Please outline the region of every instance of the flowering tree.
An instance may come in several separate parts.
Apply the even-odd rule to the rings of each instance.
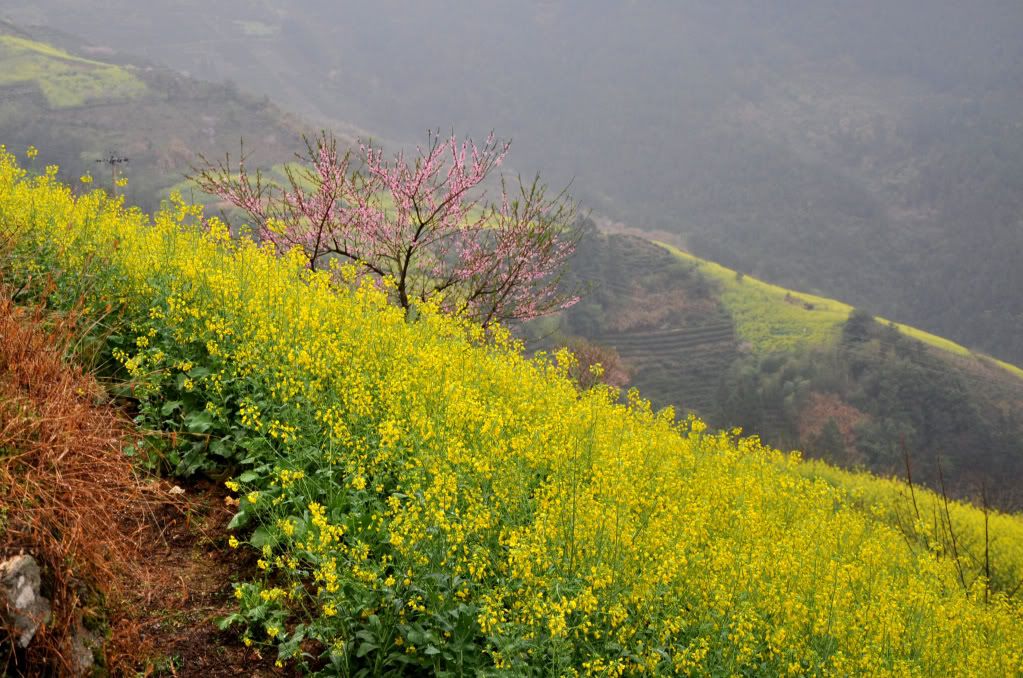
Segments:
[[[551,196],[538,177],[509,191],[502,177],[497,199],[488,199],[484,185],[508,152],[509,144],[497,142],[492,133],[482,145],[431,134],[426,148],[419,147],[411,161],[402,151],[389,160],[381,149],[363,143],[358,147],[359,170],[353,170],[351,152],[339,153],[335,139],[326,133],[307,143],[308,154],[300,157],[300,167],[287,167],[287,186],[281,187],[246,172],[244,152],[236,168],[228,158],[215,166],[209,162],[192,177],[202,189],[248,212],[263,236],[283,250],[300,246],[314,269],[336,257],[356,261],[378,276],[393,278],[397,302],[407,310],[415,303],[440,298],[445,309],[466,314],[485,326],[495,321],[532,319],[570,306],[579,298],[562,290],[563,269],[579,238],[572,226],[576,208],[564,192]]]

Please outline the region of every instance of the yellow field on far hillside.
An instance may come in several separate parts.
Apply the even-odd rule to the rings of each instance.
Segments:
[[[802,345],[810,346],[828,343],[837,338],[853,307],[837,300],[791,290],[744,275],[714,262],[708,261],[665,243],[657,243],[677,256],[696,265],[700,271],[720,284],[722,301],[735,320],[737,332],[741,339],[750,343],[755,351],[766,353],[785,350]],[[904,334],[935,348],[960,356],[994,363],[1016,376],[1023,378],[1023,369],[1009,363],[976,353],[959,344],[911,326],[878,318],[880,322],[893,324]]]
[[[70,108],[96,100],[121,99],[137,97],[147,92],[145,84],[127,68],[78,57],[47,44],[12,35],[0,35],[0,87],[30,83],[36,83],[52,108]]]

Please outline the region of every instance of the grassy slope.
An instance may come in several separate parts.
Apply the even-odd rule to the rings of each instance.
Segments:
[[[937,673],[954,664],[985,676],[1017,671],[1023,649],[1017,604],[996,595],[990,605],[962,591],[949,561],[927,550],[922,534],[902,534],[879,513],[856,506],[828,485],[800,478],[799,462],[746,441],[704,434],[698,421],[679,427],[638,403],[626,408],[599,390],[579,394],[557,366],[524,360],[512,346],[468,340],[471,328],[431,313],[409,324],[373,286],[334,286],[293,259],[277,260],[256,245],[188,227],[190,209],[160,215],[152,226],[140,212],[126,213],[96,193],[77,198],[48,180],[24,181],[9,155],[0,157],[0,224],[21,224],[14,271],[62,271],[51,301],[88,298],[123,308],[120,358],[133,378],[149,423],[226,436],[249,469],[237,478],[241,514],[250,520],[237,534],[261,552],[269,576],[238,584],[239,623],[257,644],[291,662],[303,637],[318,639],[334,669],[396,670],[409,662],[433,671],[504,667],[508,672],[627,671],[772,674],[880,670]]]
[[[47,44],[16,35],[0,35],[0,87],[15,84],[29,83],[36,84],[52,108],[70,108],[97,100],[128,99],[144,95],[147,89],[145,83],[127,68],[76,56]]]
[[[912,459],[914,480],[936,489],[940,485],[936,459],[941,459],[949,495],[980,501],[981,485],[986,486],[991,504],[1010,511],[1023,508],[1014,481],[1023,462],[1023,449],[1017,441],[1023,429],[1023,383],[1019,370],[904,326],[875,324],[871,341],[853,345],[839,339],[852,308],[847,304],[770,285],[711,262],[639,238],[620,235],[596,235],[582,244],[578,274],[595,285],[581,303],[526,334],[530,346],[549,348],[574,335],[617,350],[628,373],[627,386],[636,386],[657,405],[692,411],[719,427],[740,426],[782,449],[795,449],[844,467],[867,468],[881,474],[904,474],[903,447]],[[693,269],[691,274],[669,276],[670,267]]]
[[[837,338],[853,307],[839,301],[791,290],[746,276],[739,277],[735,271],[719,264],[702,259],[665,243],[658,243],[681,258],[696,263],[701,271],[721,284],[721,298],[735,318],[739,335],[759,352],[768,352],[789,349],[797,346],[827,343]],[[903,333],[928,345],[958,356],[993,362],[1018,377],[1023,377],[1023,369],[1003,361],[980,355],[952,341],[901,323],[892,323]]]
[[[14,304],[0,283],[0,517],[0,560],[25,550],[42,563],[52,614],[45,634],[37,634],[25,656],[11,657],[8,643],[0,643],[0,670],[9,675],[79,675],[80,658],[69,650],[80,618],[94,631],[107,631],[84,637],[89,653],[102,662],[102,675],[172,675],[235,676],[243,663],[253,675],[276,675],[270,656],[260,661],[234,636],[221,632],[208,620],[228,613],[234,604],[229,579],[256,566],[247,555],[230,549],[221,533],[233,514],[222,487],[211,487],[208,479],[193,483],[156,478],[134,466],[124,450],[140,442],[127,414],[87,369],[91,354],[79,342],[84,336],[75,316]],[[159,544],[160,557],[152,557],[154,544]],[[0,258],[8,253],[0,237]]]
[[[302,124],[264,100],[256,99],[228,86],[200,82],[164,69],[135,65],[118,54],[115,63],[82,56],[74,38],[57,35],[39,39],[8,23],[0,22],[0,140],[15,152],[34,144],[41,151],[35,165],[59,164],[62,178],[71,181],[88,172],[96,176],[97,185],[109,189],[110,169],[95,162],[113,152],[130,157],[130,163],[119,168],[129,180],[128,187],[120,191],[131,202],[154,210],[173,188],[185,188],[184,195],[191,195],[183,178],[200,153],[217,160],[227,152],[237,153],[239,138],[244,138],[253,163],[269,168],[292,155]]]
[[[940,674],[954,665],[981,676],[1018,672],[1023,648],[1018,606],[997,595],[989,606],[976,583],[966,596],[948,559],[927,548],[927,534],[886,520],[886,502],[905,501],[895,492],[882,492],[878,511],[852,503],[857,489],[841,490],[803,476],[799,461],[731,437],[706,435],[697,421],[679,428],[638,403],[626,408],[598,390],[579,394],[554,365],[524,361],[512,347],[466,340],[467,327],[431,313],[410,324],[371,286],[336,286],[254,246],[188,227],[189,209],[159,215],[154,223],[95,194],[76,198],[49,180],[24,181],[8,156],[0,155],[0,224],[21,224],[14,272],[62,271],[52,302],[89,296],[91,309],[115,302],[123,311],[120,359],[135,378],[143,412],[166,418],[147,423],[174,427],[181,406],[188,430],[227,431],[250,470],[239,477],[240,509],[250,522],[238,534],[259,550],[273,578],[239,584],[240,622],[255,642],[290,661],[303,635],[320,640],[335,668],[380,670],[416,664],[433,671],[501,667],[513,672],[563,673],[568,670],[759,675],[874,672]],[[872,476],[856,475],[856,482],[875,487]]]
[[[592,234],[582,241],[570,266],[570,276],[588,288],[580,304],[564,313],[523,327],[529,348],[551,349],[576,336],[616,350],[631,385],[637,386],[657,407],[672,405],[679,411],[713,412],[717,380],[738,355],[732,319],[692,264],[684,263],[643,238]]]

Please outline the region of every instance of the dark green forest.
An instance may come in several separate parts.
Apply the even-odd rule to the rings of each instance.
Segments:
[[[717,416],[711,417],[720,425],[739,425],[780,446],[798,448],[812,456],[855,468],[906,478],[907,459],[913,479],[940,489],[942,473],[951,493],[979,501],[985,489],[995,503],[1016,509],[1023,505],[1015,480],[1023,473],[1023,412],[1019,398],[1023,390],[1019,380],[996,369],[982,370],[965,366],[859,311],[846,323],[840,343],[807,351],[745,358],[734,363],[720,384]]]

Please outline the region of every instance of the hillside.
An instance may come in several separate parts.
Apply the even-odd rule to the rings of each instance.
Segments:
[[[674,266],[668,256],[635,239],[585,244],[578,260],[586,263],[578,278],[595,284],[592,295],[571,314],[571,326],[560,330],[548,325],[536,348],[554,348],[561,334],[575,335],[615,348],[628,367],[631,379],[656,406],[672,405],[699,413],[717,426],[739,425],[781,448],[793,448],[849,466],[864,466],[883,473],[904,473],[903,446],[907,447],[922,479],[937,487],[937,458],[941,458],[953,495],[976,497],[985,483],[1000,506],[1018,508],[1021,501],[1010,481],[1020,470],[1021,394],[1018,381],[961,346],[902,325],[899,336],[923,340],[930,348],[922,353],[903,347],[896,360],[865,344],[853,351],[840,341],[851,307],[836,301],[767,284],[703,260],[689,259],[696,267]],[[296,147],[298,123],[269,104],[225,86],[205,84],[51,32],[34,37],[6,23],[0,36],[3,102],[0,106],[0,137],[13,151],[33,144],[41,149],[35,168],[57,161],[67,181],[92,173],[99,185],[110,187],[106,167],[95,162],[111,151],[129,156],[127,201],[152,209],[174,188],[193,196],[182,176],[199,152],[215,155],[235,148],[237,137],[246,136],[257,161],[272,174]],[[892,344],[874,329],[876,346]],[[958,422],[941,432],[935,422]],[[837,372],[821,365],[842,365]]]
[[[871,673],[945,674],[951,666],[968,675],[1003,676],[1023,670],[1023,625],[1015,597],[1023,568],[1020,519],[952,502],[916,487],[910,504],[906,486],[810,464],[727,434],[710,434],[699,420],[656,415],[638,395],[625,404],[601,386],[581,391],[565,376],[572,358],[527,360],[514,341],[428,309],[410,321],[373,282],[309,272],[295,256],[279,257],[248,239],[233,240],[219,222],[198,224],[199,209],[180,204],[149,219],[98,192],[76,195],[47,176],[26,176],[9,153],[0,152],[0,226],[13,249],[4,257],[4,276],[22,296],[98,319],[87,342],[105,356],[148,435],[133,451],[142,463],[183,473],[227,474],[237,513],[228,525],[232,545],[257,557],[257,574],[233,583],[237,608],[220,623],[291,670],[336,675],[437,673],[781,675]],[[912,509],[941,516],[942,530],[912,516]],[[979,547],[990,547],[988,560],[970,560]]]
[[[153,210],[183,178],[200,153],[216,158],[229,151],[236,155],[240,139],[244,137],[253,162],[267,167],[290,158],[299,142],[300,122],[267,101],[240,93],[236,88],[204,83],[158,67],[131,60],[114,51],[91,48],[70,36],[50,32],[34,35],[11,24],[0,22],[0,141],[13,151],[23,151],[32,145],[40,150],[33,162],[38,169],[48,164],[60,165],[62,178],[72,183],[84,175],[92,175],[97,185],[111,189],[111,167],[98,162],[114,153],[130,160],[117,168],[129,183],[117,190],[131,203]]]
[[[532,349],[548,349],[579,337],[618,351],[630,380],[658,406],[670,405],[697,413],[715,427],[739,426],[779,448],[800,450],[839,465],[905,477],[907,454],[914,478],[938,489],[940,466],[951,495],[978,499],[983,491],[997,505],[1018,510],[1023,504],[1015,483],[1023,469],[1023,370],[970,351],[955,343],[908,326],[869,316],[846,303],[769,284],[669,246],[626,235],[592,233],[580,246],[576,274],[593,286],[582,302],[559,317],[523,328]]]
[[[210,618],[230,613],[235,604],[230,579],[256,570],[255,560],[230,548],[222,532],[233,513],[224,501],[227,492],[205,480],[165,479],[138,465],[130,454],[141,438],[122,402],[110,396],[109,380],[92,373],[94,352],[74,349],[84,337],[77,313],[49,309],[40,303],[12,303],[6,277],[10,249],[7,226],[0,226],[0,516],[0,569],[29,557],[39,568],[38,590],[22,587],[49,602],[49,619],[17,620],[21,633],[35,629],[30,646],[10,652],[8,605],[25,610],[25,601],[6,597],[12,578],[0,576],[0,675],[10,678],[25,676],[182,675],[178,671],[210,678],[237,676],[241,665],[249,676],[279,675],[271,658],[259,658],[235,636],[218,630]]]
[[[689,263],[684,263],[640,238],[601,237],[593,230],[582,239],[573,262],[585,262],[585,267],[575,264],[571,284],[582,283],[587,291],[579,304],[562,317],[565,322],[547,318],[523,327],[532,350],[554,350],[575,335],[614,349],[623,360],[631,380],[658,408],[670,404],[686,411],[713,412],[717,380],[738,357],[738,342],[730,314],[713,293],[713,288]]]
[[[1023,109],[1023,12],[1014,1],[876,0],[851,4],[810,1],[720,3],[703,0],[638,5],[588,0],[541,0],[512,4],[486,2],[467,13],[456,3],[228,1],[211,5],[193,0],[166,5],[116,0],[92,7],[66,0],[9,0],[4,10],[24,24],[44,24],[80,33],[97,45],[121,48],[207,79],[229,79],[318,119],[352,122],[391,139],[420,142],[425,129],[438,127],[479,134],[491,129],[516,140],[515,159],[524,175],[540,168],[555,183],[570,182],[587,205],[608,219],[667,233],[692,252],[771,282],[844,300],[877,314],[894,317],[1012,362],[1023,363],[1023,276],[1016,260],[1023,247],[1023,156],[1018,111]]]

